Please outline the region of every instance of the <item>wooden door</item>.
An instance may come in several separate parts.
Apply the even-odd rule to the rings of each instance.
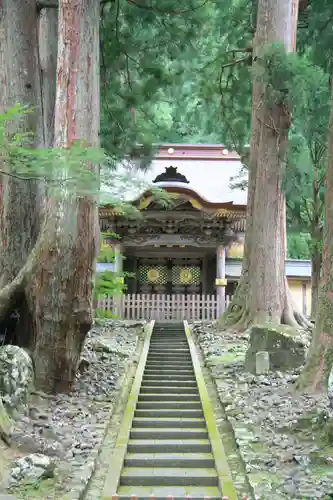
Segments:
[[[163,294],[170,293],[169,288],[169,264],[167,258],[140,258],[138,264],[137,275],[138,289],[138,293],[147,294]]]
[[[202,289],[201,275],[202,273],[202,259],[186,258],[178,258],[176,259],[172,259],[171,278],[172,292],[174,294],[202,294]]]
[[[137,276],[138,285],[137,292],[147,294],[202,294],[202,288],[201,278],[202,270],[202,259],[186,258],[140,258],[138,263]]]

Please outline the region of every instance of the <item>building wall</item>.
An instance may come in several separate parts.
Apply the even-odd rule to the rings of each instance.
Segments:
[[[311,280],[307,279],[302,280],[298,279],[289,278],[288,283],[291,294],[296,305],[300,312],[310,317],[311,313]],[[226,295],[231,296],[233,295],[237,286],[237,280],[233,279],[229,279],[228,284],[226,290]]]
[[[300,311],[308,316],[312,315],[311,314],[311,280],[302,280],[288,279],[289,288],[296,305]]]

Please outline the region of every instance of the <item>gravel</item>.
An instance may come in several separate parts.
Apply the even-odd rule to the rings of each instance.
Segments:
[[[93,463],[104,437],[106,427],[108,423],[119,392],[121,378],[135,357],[138,337],[142,331],[142,323],[125,323],[109,320],[98,320],[87,336],[76,380],[71,393],[52,396],[37,392],[32,399],[28,415],[16,423],[13,440],[21,452],[22,459],[14,461],[6,482],[7,489],[0,490],[0,494],[7,492],[9,487],[17,495],[17,486],[21,495],[26,498],[22,485],[40,472],[40,478],[46,477],[33,461],[36,456],[48,463],[47,469],[54,472],[47,477],[54,477],[53,486],[59,494],[82,489],[82,484],[88,480],[93,468]],[[34,498],[56,498],[52,495],[38,496],[37,491]]]
[[[248,343],[248,335],[241,335],[230,332],[217,332],[214,325],[194,324],[194,331],[204,356],[205,362],[215,380],[220,399],[225,408],[227,416],[232,425],[239,450],[244,460],[248,477],[253,489],[255,498],[267,498],[271,500],[333,498],[333,438],[328,436],[327,428],[330,421],[327,396],[323,394],[299,394],[295,392],[294,385],[301,368],[282,373],[278,371],[258,376],[247,373],[244,368],[244,361]]]

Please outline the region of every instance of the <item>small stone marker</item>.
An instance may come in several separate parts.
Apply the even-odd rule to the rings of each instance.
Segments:
[[[329,406],[332,414],[333,410],[333,365],[332,367],[329,375],[328,384],[327,393],[329,401]]]
[[[267,351],[260,351],[256,353],[256,373],[257,375],[264,374],[268,373],[270,368],[269,364],[269,352]]]

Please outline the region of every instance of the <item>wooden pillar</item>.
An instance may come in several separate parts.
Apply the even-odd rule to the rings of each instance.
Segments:
[[[208,262],[208,258],[206,254],[205,254],[202,259],[202,292],[201,290],[202,295],[206,295],[207,293],[207,274]]]
[[[306,283],[302,283],[302,290],[303,314],[304,315],[306,316],[307,314],[307,285]]]
[[[114,270],[115,274],[118,279],[122,279],[123,265],[123,247],[121,243],[116,243],[114,246],[115,253]],[[123,320],[123,293],[117,294],[114,298],[113,314]]]
[[[216,291],[218,302],[218,311],[217,309],[218,316],[225,311],[225,288],[227,284],[227,280],[225,279],[226,271],[226,248],[222,245],[217,246],[216,261]]]

